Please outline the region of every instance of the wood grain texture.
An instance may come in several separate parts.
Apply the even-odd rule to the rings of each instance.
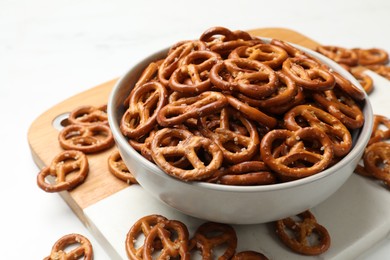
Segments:
[[[65,115],[79,106],[84,105],[99,105],[106,104],[110,93],[117,79],[114,79],[78,94],[62,102],[40,115],[31,125],[28,134],[28,140],[34,161],[41,168],[50,164],[52,158],[62,150],[57,140],[59,132],[53,125],[53,120],[61,115]],[[127,187],[127,184],[117,179],[109,173],[107,163],[108,155],[116,148],[112,148],[106,151],[88,156],[90,167],[89,175],[84,183],[78,187],[70,191],[60,192],[61,195],[80,219],[84,221],[83,209],[102,200],[107,197]],[[280,28],[261,28],[247,31],[253,35],[279,39],[289,41],[313,49],[319,44],[300,33],[288,29]]]

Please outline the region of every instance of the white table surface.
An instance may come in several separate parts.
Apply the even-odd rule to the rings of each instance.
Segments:
[[[341,1],[337,0],[320,1],[306,0],[263,1],[257,0],[250,1],[210,0],[185,1],[77,0],[0,0],[0,105],[1,117],[0,137],[1,168],[0,201],[1,259],[41,259],[48,255],[53,244],[62,235],[75,232],[89,237],[94,247],[95,259],[109,259],[103,249],[65,203],[58,194],[48,194],[39,189],[36,184],[37,167],[32,159],[27,140],[27,132],[30,125],[39,115],[61,101],[101,83],[121,75],[136,61],[147,54],[181,40],[197,38],[207,28],[219,25],[234,29],[250,29],[262,27],[285,27],[299,32],[321,43],[352,47],[380,47],[390,51],[390,0]],[[384,259],[390,255],[390,242],[386,239],[360,259]]]

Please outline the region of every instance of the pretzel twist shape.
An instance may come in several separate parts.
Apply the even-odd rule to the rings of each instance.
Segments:
[[[208,76],[209,72],[213,65],[217,63],[221,58],[217,53],[210,51],[194,51],[186,56],[183,60],[180,67],[174,71],[169,80],[169,85],[171,89],[179,92],[191,94],[200,93],[211,89],[211,82]]]
[[[64,151],[55,156],[49,166],[42,169],[37,177],[37,183],[40,188],[47,192],[57,192],[71,189],[79,185],[84,181],[88,174],[89,168],[88,160],[86,155],[80,151],[72,150],[67,150],[69,151]],[[54,183],[50,183],[46,181],[46,177],[54,175],[55,179]]]
[[[377,48],[361,49],[357,48],[353,50],[357,53],[358,58],[358,62],[359,64],[364,66],[371,65],[380,65],[387,64],[389,60],[389,56],[387,52],[385,50]]]
[[[201,251],[202,259],[209,260],[215,259],[213,252],[215,248],[222,245],[226,245],[226,249],[221,256],[218,257],[218,259],[223,260],[229,259],[234,256],[237,246],[237,236],[235,231],[232,226],[226,224],[211,222],[206,222],[198,227],[190,241],[189,246],[190,250],[196,249]]]
[[[107,112],[107,105],[103,105],[98,107],[92,106],[81,106],[71,111],[71,112],[68,117],[69,122],[72,124],[78,124],[85,125],[96,124],[96,123],[100,124],[104,124],[108,125]]]
[[[151,229],[149,233],[146,237],[144,242],[143,255],[143,260],[150,260],[155,259],[162,260],[174,258],[179,257],[184,260],[190,260],[190,254],[188,248],[189,238],[189,234],[186,226],[182,222],[174,220],[167,220],[159,222]],[[162,247],[159,254],[157,258],[153,258],[153,254],[155,250],[155,246],[156,241],[161,241]]]
[[[135,178],[132,174],[128,169],[128,168],[125,164],[118,150],[114,150],[110,155],[108,158],[108,166],[110,173],[111,173],[116,177],[121,180],[126,182],[129,184],[136,184],[137,182]]]
[[[164,170],[167,174],[185,181],[201,180],[210,177],[222,164],[223,158],[223,154],[219,146],[207,138],[193,135],[190,131],[181,129],[165,128],[157,131],[151,144],[152,156],[155,163]],[[181,168],[172,164],[168,159],[173,157],[185,157],[188,162],[192,165],[192,169]],[[176,145],[166,146],[162,146],[164,139],[168,137],[181,140]],[[211,158],[209,162],[205,161],[198,157],[197,150],[203,149],[204,153],[207,153]]]
[[[317,46],[316,51],[333,60],[338,63],[346,64],[348,66],[356,66],[358,63],[358,56],[356,52],[350,49],[345,48],[337,46]]]
[[[257,151],[259,144],[259,136],[255,125],[251,121],[247,119],[239,112],[232,109],[223,108],[220,114],[219,126],[212,130],[207,127],[206,117],[203,117],[198,120],[199,129],[202,134],[215,142],[222,151],[224,159],[228,162],[236,164],[245,161],[250,160]],[[245,129],[245,133],[249,133],[247,134],[241,133],[232,129],[232,123],[233,121]]]
[[[338,89],[334,89],[332,90],[328,90],[321,93],[313,93],[313,98],[322,106],[332,115],[338,119],[347,127],[351,129],[356,129],[361,127],[364,123],[364,114],[360,108],[352,98],[344,93]]]
[[[284,117],[285,127],[290,130],[295,131],[305,126],[299,125],[303,123],[297,120],[304,120],[304,123],[312,127],[317,127],[330,137],[332,143],[335,156],[339,156],[338,157],[346,155],[352,148],[352,137],[348,129],[344,125],[344,124],[335,117],[323,110],[309,105],[300,105],[293,108],[286,113]]]
[[[293,131],[282,129],[274,129],[267,133],[263,138],[260,146],[261,156],[266,165],[276,172],[281,179],[285,181],[297,179],[309,176],[324,170],[330,163],[333,157],[333,146],[328,136],[323,131],[316,127],[306,127]],[[285,147],[284,152],[279,152],[275,153],[275,144],[280,141],[282,141]],[[320,146],[316,150],[306,146],[305,141],[316,144],[317,141]],[[302,163],[301,167],[296,167]]]
[[[58,137],[60,145],[63,149],[68,150],[76,150],[81,151],[85,153],[94,153],[102,151],[108,149],[114,145],[114,139],[111,131],[109,126],[101,124],[96,124],[87,126],[79,125],[71,125],[67,126],[61,130]]]
[[[130,259],[135,260],[143,260],[144,243],[137,247],[137,243],[139,239],[143,237],[145,238],[158,223],[168,221],[168,219],[163,216],[155,214],[145,216],[137,220],[131,227],[126,236],[125,245],[127,254]],[[158,250],[162,248],[162,243],[154,243],[154,247]]]
[[[86,237],[79,234],[69,234],[62,237],[53,245],[50,256],[43,259],[46,260],[71,260],[78,259],[81,257],[86,260],[93,260],[93,250],[92,245]],[[73,245],[77,245],[73,249],[67,252],[66,248]]]
[[[335,84],[335,79],[333,75],[329,71],[314,60],[310,58],[300,57],[286,59],[283,63],[282,70],[299,85],[305,88],[310,90],[321,91],[328,90],[333,88]]]
[[[158,122],[161,126],[166,127],[178,125],[191,118],[196,118],[217,112],[223,108],[227,103],[227,99],[222,93],[213,91],[206,91],[197,96],[184,97],[170,103],[165,106],[158,112],[157,119]]]
[[[312,213],[308,210],[297,215],[303,220],[297,221],[290,217],[276,221],[276,231],[278,236],[284,244],[295,252],[305,255],[318,255],[323,253],[328,250],[330,246],[331,240],[330,236],[326,228],[319,224]],[[309,238],[312,234],[316,234],[318,237],[317,243],[310,243]],[[286,231],[291,229],[291,232]]]
[[[368,146],[374,143],[382,141],[386,141],[390,139],[390,119],[385,116],[381,115],[374,115],[374,119],[373,130],[369,141],[367,145]]]
[[[135,88],[131,93],[130,96],[128,109],[125,112],[121,119],[120,126],[121,132],[126,136],[133,138],[138,138],[145,135],[153,129],[157,120],[158,113],[166,104],[168,100],[168,92],[162,84],[157,82],[149,82]]]
[[[390,143],[382,142],[377,142],[372,144],[367,147],[363,157],[364,165],[365,169],[369,172],[376,178],[383,181],[387,186],[390,186]]]
[[[277,68],[281,67],[282,63],[288,58],[287,52],[282,48],[275,45],[261,43],[253,46],[242,46],[235,49],[231,52],[228,58],[231,59],[242,58],[246,58],[259,61],[267,65],[273,69],[277,69]]]
[[[276,79],[277,79],[275,71],[268,66],[258,61],[242,58],[236,59],[227,59],[214,65],[210,72],[210,80],[216,87],[224,91],[238,91],[246,95],[258,98],[263,98],[270,95],[276,91]]]

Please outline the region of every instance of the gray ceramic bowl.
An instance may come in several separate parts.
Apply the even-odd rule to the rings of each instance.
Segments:
[[[365,121],[363,128],[353,135],[354,145],[350,153],[335,165],[317,174],[298,180],[270,185],[258,186],[232,186],[199,182],[184,182],[167,175],[156,165],[147,160],[129,145],[119,128],[120,119],[124,111],[123,102],[142,71],[149,63],[165,56],[168,49],[164,49],[142,60],[128,71],[117,83],[113,89],[108,102],[108,112],[109,122],[118,148],[128,168],[135,176],[140,185],[148,192],[167,205],[186,214],[209,221],[234,224],[248,224],[263,223],[272,221],[296,214],[310,208],[314,207],[325,200],[341,187],[351,175],[360,159],[371,134],[373,123],[372,108],[368,99],[365,100],[363,110]],[[303,47],[294,45],[322,61],[358,86],[361,86],[352,76],[336,63],[315,52]]]

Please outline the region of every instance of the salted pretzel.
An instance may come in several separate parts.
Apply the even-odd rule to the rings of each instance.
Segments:
[[[275,129],[268,132],[261,141],[260,149],[262,158],[266,165],[278,174],[279,177],[284,181],[294,180],[309,176],[324,170],[331,162],[333,157],[333,146],[331,140],[323,131],[316,127],[306,127],[293,131],[282,129]],[[282,145],[283,149],[278,147]]]
[[[369,142],[368,141],[368,146],[376,142],[385,141],[390,139],[390,119],[385,116],[375,114],[374,117],[373,129]]]
[[[388,65],[366,65],[365,67],[371,70],[385,78],[389,80],[390,80],[390,66]]]
[[[131,227],[126,236],[125,244],[126,250],[127,256],[128,254],[129,259],[136,260],[143,260],[144,242],[145,238],[155,226],[159,223],[164,223],[169,220],[162,215],[152,214],[153,215],[148,215],[141,218],[134,223]],[[162,248],[162,244],[158,242],[154,243],[154,247],[158,250]],[[140,243],[140,239],[143,239]]]
[[[208,76],[210,70],[214,64],[221,59],[220,55],[214,52],[205,50],[203,51],[196,51],[192,52],[185,57],[183,59],[180,66],[172,74],[169,81],[169,85],[171,89],[179,92],[192,94],[196,93],[200,93],[211,89],[211,84],[210,80]]]
[[[234,256],[237,246],[237,236],[235,231],[233,227],[227,224],[218,223],[212,222],[205,222],[197,228],[193,236],[190,240],[189,245],[190,250],[199,250],[201,253],[203,259],[216,259],[216,256],[219,259],[229,259]],[[225,250],[220,256],[214,255],[217,253],[215,249],[224,245],[226,245]]]
[[[268,260],[268,258],[263,254],[262,253],[250,250],[246,250],[248,251],[242,251],[235,254],[231,259],[232,260]]]
[[[53,245],[50,255],[43,260],[73,260],[82,258],[86,260],[93,260],[93,248],[91,243],[85,236],[78,234],[72,233],[74,234],[69,234],[62,237]],[[69,248],[69,250],[66,249]]]
[[[229,54],[229,59],[242,58],[246,58],[256,60],[261,62],[269,66],[274,69],[280,68],[282,64],[288,57],[287,52],[282,48],[275,45],[261,43],[253,46],[242,46],[235,49]]]
[[[158,221],[149,232],[145,238],[143,248],[143,260],[150,260],[155,259],[153,254],[159,253],[157,259],[168,259],[180,257],[180,259],[186,260],[190,260],[190,253],[188,248],[189,238],[189,234],[186,225],[179,221],[175,220]],[[156,242],[161,242],[162,246],[160,250],[156,250],[155,246]]]
[[[357,53],[359,66],[360,65],[364,65],[362,66],[371,65],[382,65],[388,63],[389,59],[389,55],[388,54],[385,50],[377,48],[372,48],[366,49],[356,48],[352,50]]]
[[[107,112],[107,105],[97,106],[93,106],[87,105],[89,106],[81,106],[71,111],[68,117],[68,120],[70,124],[76,124],[87,125],[99,123],[108,125]]]
[[[306,126],[318,127],[320,129],[329,136],[332,143],[335,156],[343,156],[347,154],[352,147],[352,138],[350,132],[344,125],[344,124],[335,117],[323,110],[314,106],[310,105],[300,105],[293,108],[287,112],[284,116],[285,127],[290,130],[294,131]]]
[[[205,136],[214,141],[222,151],[224,159],[225,160],[230,163],[239,163],[245,161],[250,160],[257,151],[259,143],[259,136],[257,130],[256,125],[244,117],[240,112],[233,109],[223,108],[220,113],[220,117],[218,121],[221,124],[213,129],[209,129],[208,117],[203,117],[198,120],[199,131]],[[237,131],[233,128],[239,126],[245,129],[244,133]]]
[[[87,156],[83,153],[79,151],[73,150],[67,150],[69,151],[64,151],[55,156],[49,166],[43,168],[40,172],[37,177],[37,183],[39,187],[43,190],[47,192],[57,192],[71,189],[83,183],[88,174],[89,170],[89,166]],[[53,176],[55,179],[53,183],[49,183],[47,180],[47,176]]]
[[[182,60],[185,57],[191,52],[197,50],[206,50],[206,45],[200,41],[184,41],[175,46],[170,49],[167,56],[161,64],[158,69],[158,78],[160,82],[166,86],[168,86],[170,77],[175,70],[179,67]]]
[[[258,61],[244,58],[239,58],[235,59],[227,59],[216,64],[212,68],[210,72],[210,81],[218,88],[225,91],[238,91],[246,95],[256,98],[261,98],[269,96],[276,91],[276,81],[277,79],[275,71],[268,66]]]
[[[285,104],[276,105],[274,106],[270,106],[262,108],[264,111],[271,115],[284,115],[287,111],[296,106],[301,104],[305,104],[306,102],[306,93],[301,86],[297,86],[297,91],[296,95],[292,96],[292,100],[291,100]],[[272,98],[273,97],[269,98],[272,99]]]
[[[120,129],[123,134],[131,138],[138,138],[146,134],[152,130],[156,123],[158,113],[166,104],[168,100],[168,92],[164,86],[158,82],[154,81],[143,84],[132,90],[130,95],[128,107],[121,119],[120,125]]]
[[[352,68],[350,72],[356,78],[367,94],[371,94],[374,89],[373,79],[366,73],[365,74],[364,69],[358,68]]]
[[[383,181],[387,186],[390,186],[390,143],[382,142],[377,142],[368,146],[365,151],[363,157],[364,165],[365,169],[369,172],[376,178]]]
[[[316,51],[338,63],[345,64],[348,66],[356,66],[358,63],[358,56],[356,52],[351,49],[345,48],[338,46],[325,45],[321,45],[316,47]]]
[[[325,227],[319,224],[313,214],[308,210],[297,215],[298,219],[297,221],[294,217],[290,217],[276,221],[276,233],[283,243],[288,247],[295,252],[305,255],[319,255],[325,252],[329,249],[331,241],[330,235]],[[315,241],[310,237],[315,235]]]
[[[108,158],[108,166],[110,173],[111,173],[116,177],[121,180],[126,182],[129,184],[134,184],[138,182],[136,180],[132,173],[128,170],[128,168],[125,164],[119,152],[119,150],[114,150],[110,155]]]
[[[160,125],[164,127],[178,125],[191,118],[196,118],[217,112],[227,105],[227,99],[222,93],[214,91],[206,91],[197,96],[185,97],[181,98],[176,101],[170,103],[165,106],[159,111],[157,116],[157,120]]]
[[[327,111],[332,115],[341,121],[344,125],[350,129],[356,129],[362,127],[364,123],[364,115],[358,104],[348,95],[336,87],[335,89],[329,90],[322,92],[313,93],[313,98]]]
[[[323,66],[313,59],[304,57],[287,58],[283,63],[282,69],[284,73],[295,81],[297,85],[310,90],[321,91],[328,90],[333,88],[335,84],[335,79],[331,72]]]
[[[293,80],[280,70],[276,72],[277,76],[277,90],[271,95],[263,99],[255,99],[247,96],[240,93],[236,94],[235,96],[244,103],[253,107],[259,107],[265,109],[272,107],[282,106],[292,104],[290,103],[298,94],[299,89]]]
[[[221,169],[207,182],[212,182],[227,185],[235,185],[239,186],[244,185],[262,185],[273,184],[277,182],[275,174],[266,166],[264,162],[260,161],[246,161],[231,166],[226,168]]]
[[[108,149],[114,145],[114,139],[111,131],[109,126],[101,124],[89,125],[85,126],[76,124],[67,126],[61,130],[58,137],[60,145],[63,149],[68,150],[77,150],[81,151],[85,153],[94,153],[102,151]]]
[[[176,178],[186,181],[202,180],[211,176],[222,164],[223,154],[220,147],[208,138],[200,136],[193,135],[190,131],[182,129],[164,128],[158,131],[157,131],[151,144],[152,157],[155,163],[168,174]],[[176,166],[168,160],[173,157],[185,158],[190,164],[192,168],[180,168],[180,166]],[[174,138],[180,141],[176,145],[162,146],[164,139],[168,137]],[[203,154],[207,154],[211,158],[208,160],[198,157],[198,150],[204,150]]]

